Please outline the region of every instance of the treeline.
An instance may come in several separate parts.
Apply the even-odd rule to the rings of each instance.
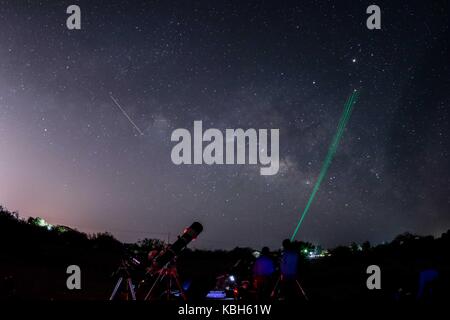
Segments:
[[[62,246],[69,254],[74,254],[74,251],[90,250],[107,252],[119,255],[133,254],[138,255],[146,255],[150,250],[163,248],[165,244],[161,239],[144,239],[132,244],[125,244],[116,239],[113,235],[107,232],[92,234],[87,234],[66,226],[54,226],[43,223],[41,218],[30,218],[26,220],[20,218],[17,212],[11,212],[0,205],[0,245],[3,253],[22,255],[17,249],[26,249],[27,255],[43,255]],[[398,236],[391,242],[372,246],[368,241],[361,244],[352,243],[348,246],[340,246],[326,250],[307,242],[297,241],[293,244],[297,251],[306,258],[313,254],[320,255],[324,257],[345,258],[370,254],[375,255],[392,256],[400,259],[409,257],[422,258],[439,257],[444,258],[448,254],[450,246],[450,229],[439,237],[414,235],[410,233],[405,233]],[[229,258],[233,260],[250,257],[254,249],[250,248],[237,248],[230,251]],[[219,250],[213,252],[198,250],[197,257],[202,258],[205,254],[214,256],[224,255],[227,251]]]

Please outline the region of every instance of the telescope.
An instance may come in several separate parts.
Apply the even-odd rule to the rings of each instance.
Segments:
[[[196,238],[203,230],[203,226],[198,222],[194,222],[191,226],[185,229],[183,233],[179,236],[177,240],[165,250],[158,255],[155,259],[153,263],[153,267],[157,269],[163,268],[165,266],[169,263],[173,261],[175,257],[179,255],[187,246],[190,242]]]
[[[164,296],[168,298],[172,295],[172,284],[176,284],[180,296],[186,301],[186,298],[179,280],[175,265],[174,264],[176,258],[187,246],[194,239],[203,231],[203,226],[198,222],[194,222],[190,227],[186,228],[176,241],[161,252],[154,258],[151,266],[147,271],[148,279],[140,280],[140,284],[137,287],[139,291],[149,289],[148,293],[145,295],[144,300],[151,300],[155,298],[155,294],[158,290],[153,291],[165,279],[167,286]],[[139,272],[143,270],[144,266],[140,261],[133,257],[128,259],[124,259],[116,274],[119,278],[111,296],[109,300],[114,300],[118,295],[119,292],[124,293],[125,298],[134,300],[139,299],[140,294],[135,292],[136,282],[131,278],[141,278]]]
[[[162,280],[166,278],[167,287],[164,294],[169,300],[173,291],[171,287],[174,282],[178,288],[179,296],[185,301],[187,299],[182,288],[174,262],[176,258],[187,246],[194,239],[202,232],[203,226],[198,222],[194,222],[191,226],[185,229],[184,231],[173,244],[159,254],[153,261],[151,268],[149,272],[152,276],[157,276],[144,299],[145,300],[153,300],[155,296],[154,290],[157,284]]]

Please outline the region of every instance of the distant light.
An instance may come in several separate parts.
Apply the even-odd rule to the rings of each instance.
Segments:
[[[226,293],[223,291],[211,291],[207,294],[206,298],[213,299],[221,299],[226,298]]]
[[[353,58],[352,61],[354,64],[356,62],[356,58]]]
[[[232,274],[231,276],[230,274],[229,279],[231,282],[235,282],[235,278]]]
[[[37,222],[36,220],[38,226],[43,227],[47,226],[47,224],[45,220],[41,218],[37,218]]]
[[[40,227],[46,228],[48,231],[52,230],[54,226],[53,225],[48,223],[42,218],[39,217],[34,220],[34,224]]]

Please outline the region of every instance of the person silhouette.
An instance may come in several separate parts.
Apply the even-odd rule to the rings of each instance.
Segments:
[[[282,244],[283,248],[280,264],[280,277],[275,286],[273,290],[271,295],[273,299],[277,298],[281,300],[293,300],[297,299],[301,295],[305,300],[309,300],[306,295],[298,280],[298,271],[300,256],[295,250],[292,243],[289,239],[285,239]]]
[[[257,294],[258,300],[267,301],[270,296],[270,292],[273,281],[273,275],[275,271],[275,266],[273,261],[270,255],[270,251],[268,247],[263,247],[260,256],[256,260],[253,267],[254,284]]]

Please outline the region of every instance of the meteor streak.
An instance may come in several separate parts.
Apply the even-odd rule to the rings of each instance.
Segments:
[[[121,111],[128,120],[134,127],[139,133],[142,137],[144,134],[139,128],[133,121],[125,111],[120,105],[116,99],[110,93],[110,97],[114,103]]]
[[[337,148],[349,119],[354,105],[355,104],[359,94],[357,91],[354,91],[349,98],[345,104],[343,113],[340,119],[337,130],[331,143],[329,147],[328,152],[324,161],[318,178],[314,186],[313,190],[305,207],[298,223],[291,237],[292,242],[295,238],[297,233],[303,221],[306,216],[323,179],[325,177],[329,167],[336,152]]]

